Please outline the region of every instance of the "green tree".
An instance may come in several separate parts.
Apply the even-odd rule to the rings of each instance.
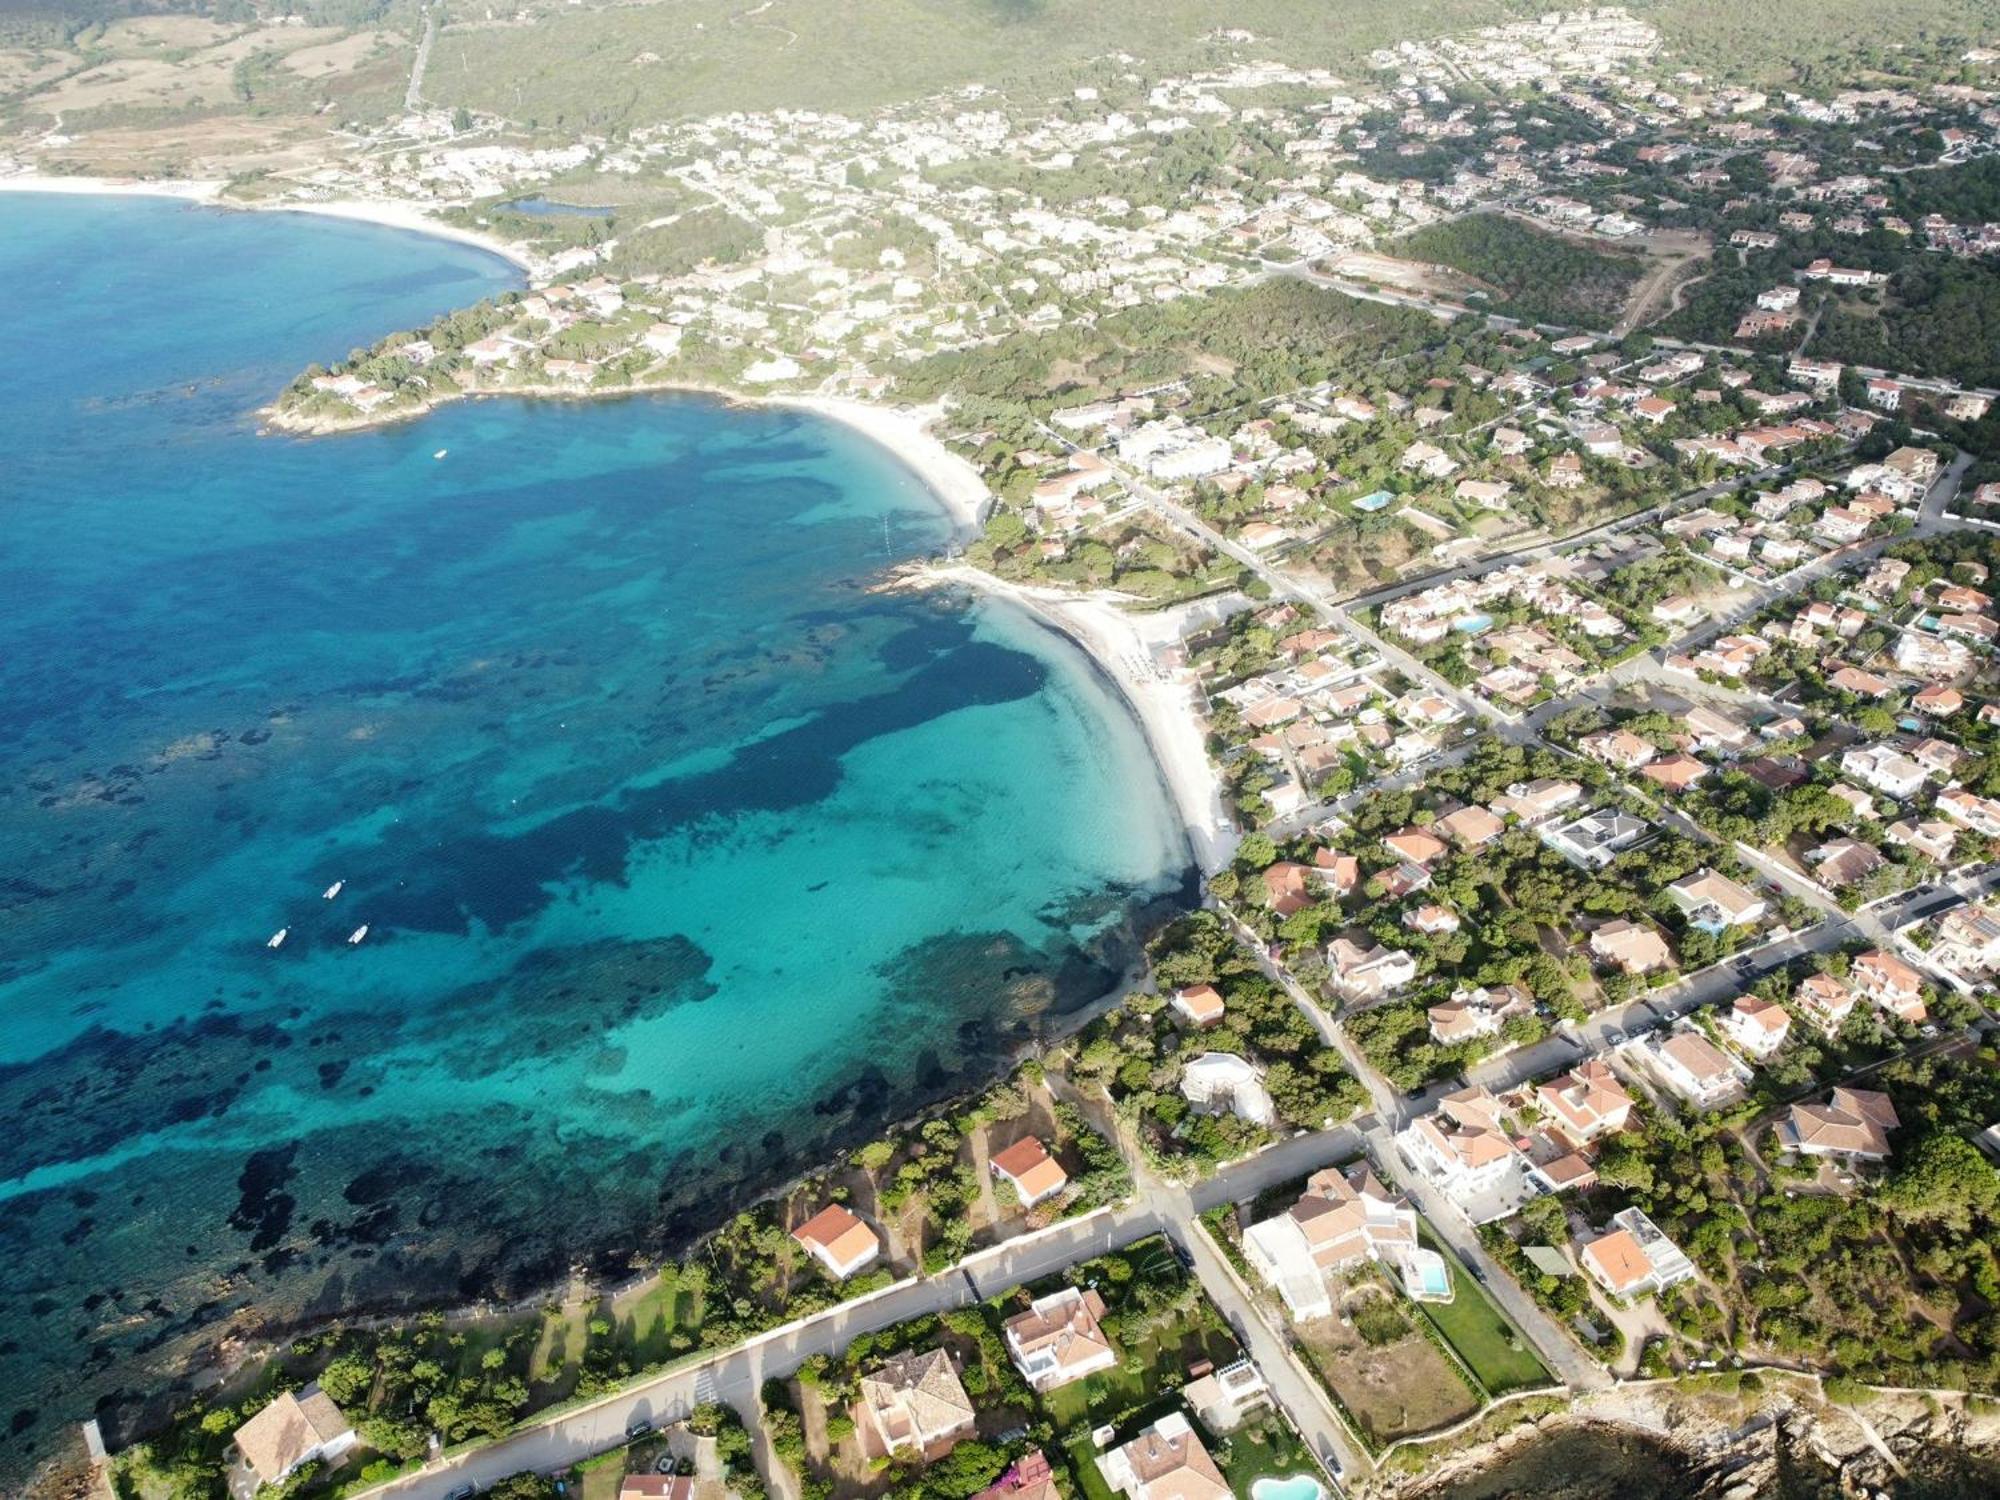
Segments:
[[[1957,1134],[1934,1130],[1911,1147],[1881,1190],[1882,1201],[1901,1218],[1944,1226],[1964,1233],[1975,1218],[1993,1220],[2000,1211],[2000,1174],[1977,1148]]]

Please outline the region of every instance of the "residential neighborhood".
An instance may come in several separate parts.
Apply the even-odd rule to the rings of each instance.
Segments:
[[[308,172],[253,179],[271,203],[386,195],[529,248],[533,283],[301,371],[259,416],[275,434],[367,429],[457,401],[687,390],[881,407],[975,491],[977,515],[925,559],[882,543],[851,592],[1012,599],[1092,656],[1158,762],[1183,868],[1094,986],[1008,966],[1012,1031],[973,1020],[905,1117],[866,1138],[830,1098],[809,1153],[774,1135],[757,1193],[645,1241],[612,1266],[576,1266],[541,1300],[289,1329],[175,1404],[153,1438],[91,1467],[153,1500],[179,1455],[234,1493],[457,1500],[527,1476],[588,1500],[1308,1500],[1385,1495],[1444,1455],[1555,1411],[1662,1384],[1734,1397],[1804,1375],[1822,1408],[2000,1388],[2000,451],[1999,382],[1972,283],[2000,252],[2000,47],[1890,60],[1922,76],[1755,87],[1682,58],[1648,7],[1523,16],[1366,50],[1361,67],[1279,60],[1233,24],[1173,71],[1131,52],[1074,67],[1055,92],[974,84],[874,108],[750,108],[582,133],[419,108]],[[904,976],[926,1004],[958,981],[949,958]],[[1050,904],[1082,932],[1090,891]],[[919,880],[950,879],[949,830]]]

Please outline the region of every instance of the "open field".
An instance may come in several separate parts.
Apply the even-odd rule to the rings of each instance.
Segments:
[[[354,33],[326,42],[298,48],[285,54],[282,64],[285,68],[305,78],[321,78],[353,71],[382,46],[405,46],[405,39],[395,33],[378,30],[368,30]]]
[[[1348,1303],[1349,1311],[1362,1313],[1355,1326],[1344,1325],[1337,1316],[1296,1325],[1296,1337],[1303,1356],[1340,1400],[1372,1446],[1379,1447],[1398,1438],[1427,1432],[1456,1422],[1478,1411],[1480,1402],[1451,1363],[1410,1320],[1410,1306],[1385,1290]],[[1386,1343],[1372,1343],[1359,1329],[1381,1318],[1380,1332],[1388,1332],[1391,1316],[1402,1319],[1406,1331]]]
[[[165,50],[159,55],[119,55],[48,87],[35,97],[36,108],[66,113],[117,106],[132,108],[171,108],[224,103],[235,97],[237,66],[265,52],[287,53],[303,47],[321,47],[342,37],[339,28],[270,27],[247,30],[184,54]]]

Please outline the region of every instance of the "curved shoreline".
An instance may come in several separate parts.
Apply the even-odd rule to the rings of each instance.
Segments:
[[[1205,877],[1227,866],[1241,837],[1224,804],[1221,780],[1210,760],[1188,682],[1179,681],[1158,663],[1157,650],[1181,638],[1181,616],[1204,607],[1202,601],[1141,616],[1122,609],[1108,598],[1009,582],[968,563],[927,566],[909,575],[916,585],[959,584],[1014,605],[1070,642],[1109,679],[1137,721],[1158,772],[1176,808],[1196,864]]]
[[[441,222],[416,204],[382,199],[276,200],[268,202],[239,202],[221,196],[229,184],[221,180],[148,180],[53,176],[30,172],[0,178],[0,192],[171,198],[198,205],[239,212],[288,212],[367,223],[448,240],[482,250],[506,261],[530,276],[540,275],[543,267],[533,254],[511,241]]]

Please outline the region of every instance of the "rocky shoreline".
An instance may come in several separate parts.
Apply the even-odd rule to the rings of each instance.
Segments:
[[[1530,1494],[1541,1500],[1751,1500],[1780,1495],[1808,1500],[1907,1493],[1973,1496],[2000,1493],[2000,1405],[1957,1392],[1879,1392],[1856,1408],[1829,1402],[1811,1376],[1763,1372],[1626,1386],[1578,1401],[1571,1408],[1530,1417],[1494,1437],[1470,1442],[1405,1478],[1384,1475],[1351,1491],[1370,1500],[1496,1500]]]

